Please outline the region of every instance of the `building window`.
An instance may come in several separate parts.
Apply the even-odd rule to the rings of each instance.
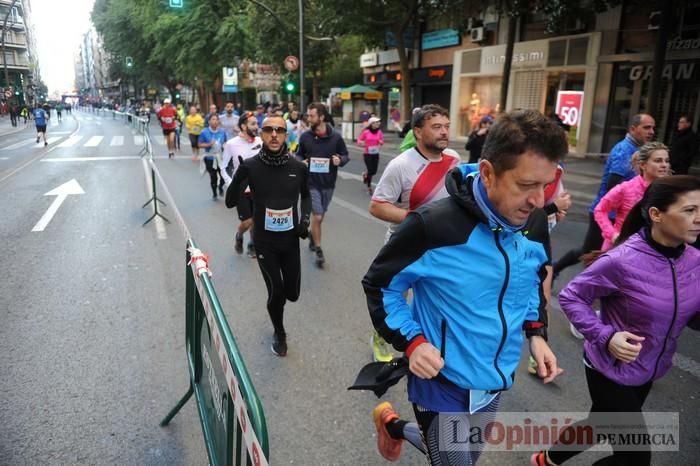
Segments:
[[[512,109],[532,109],[541,110],[543,99],[543,94],[545,83],[545,71],[540,70],[534,71],[518,71],[513,74],[514,83],[513,88],[513,99]]]
[[[459,136],[467,137],[474,128],[478,127],[478,123],[481,118],[486,115],[490,115],[495,116],[499,110],[499,106],[502,78],[499,76],[491,77],[461,77],[460,82],[459,120],[457,123]]]

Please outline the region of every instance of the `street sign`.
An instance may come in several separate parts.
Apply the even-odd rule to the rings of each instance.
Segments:
[[[223,82],[223,86],[222,92],[227,92],[234,93],[238,92],[238,71],[237,67],[224,67],[222,71],[223,77],[222,84]]]
[[[299,66],[299,59],[295,56],[290,56],[292,55],[288,56],[284,59],[284,66],[287,71],[292,72],[297,70]]]

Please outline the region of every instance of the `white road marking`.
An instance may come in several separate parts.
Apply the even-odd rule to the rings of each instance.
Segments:
[[[673,364],[678,368],[687,372],[696,377],[700,379],[700,363],[689,357],[683,355],[679,353],[675,353],[673,357]]]
[[[367,209],[362,209],[349,202],[334,196],[331,203],[335,203],[343,207],[364,218],[384,226],[387,226],[387,223],[374,217],[369,213]],[[369,206],[369,200],[368,203]]]
[[[34,137],[33,139],[29,139],[18,142],[9,146],[3,147],[2,150],[14,150],[33,143],[36,143],[36,139]]]
[[[143,146],[144,142],[144,137],[141,135],[137,135],[133,136],[134,145],[139,146]]]
[[[0,157],[0,160],[9,160],[9,157]]]
[[[131,160],[137,160],[141,158],[139,155],[135,155],[131,156],[116,156],[94,157],[67,157],[47,158],[41,159],[41,162],[55,162],[59,163],[68,162],[95,162],[108,161]],[[162,159],[164,160],[168,158],[167,156],[156,156],[155,159]]]
[[[49,137],[46,142],[50,145],[60,140],[63,138],[59,136],[55,136],[53,137]],[[41,142],[39,146],[36,147],[41,147]]]
[[[37,223],[32,230],[32,232],[42,232],[50,222],[68,195],[85,194],[84,191],[75,179],[73,179],[44,194],[46,196],[57,196],[48,209]]]
[[[110,146],[122,146],[124,143],[124,137],[120,135],[121,136],[113,136],[110,143]]]
[[[98,146],[101,142],[103,138],[103,136],[92,136],[84,145],[84,147],[94,147]]]
[[[71,147],[79,142],[83,137],[83,136],[76,135],[72,135],[66,140],[57,146],[60,147]]]
[[[142,163],[146,180],[147,189],[147,193],[149,196],[153,194],[152,183],[152,179],[150,171],[148,162],[146,158],[142,158]],[[155,222],[157,235],[159,240],[167,240],[167,233],[165,228],[165,224],[163,220],[160,216],[156,216],[154,220]],[[152,203],[159,202],[155,201]]]

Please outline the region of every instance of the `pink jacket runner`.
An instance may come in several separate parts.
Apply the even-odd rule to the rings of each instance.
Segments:
[[[614,238],[620,231],[626,217],[635,204],[641,200],[648,185],[648,184],[640,174],[632,179],[617,185],[610,190],[600,201],[594,210],[594,217],[601,229],[604,240],[602,250],[606,251],[612,247]],[[613,224],[609,217],[610,212],[615,213],[615,222]]]

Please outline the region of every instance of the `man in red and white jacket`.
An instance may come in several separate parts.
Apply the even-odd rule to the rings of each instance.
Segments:
[[[176,109],[171,104],[171,100],[167,98],[163,100],[163,105],[157,113],[157,117],[160,122],[166,140],[168,151],[168,158],[174,158],[175,146],[175,134],[177,126],[177,122],[178,118]]]

